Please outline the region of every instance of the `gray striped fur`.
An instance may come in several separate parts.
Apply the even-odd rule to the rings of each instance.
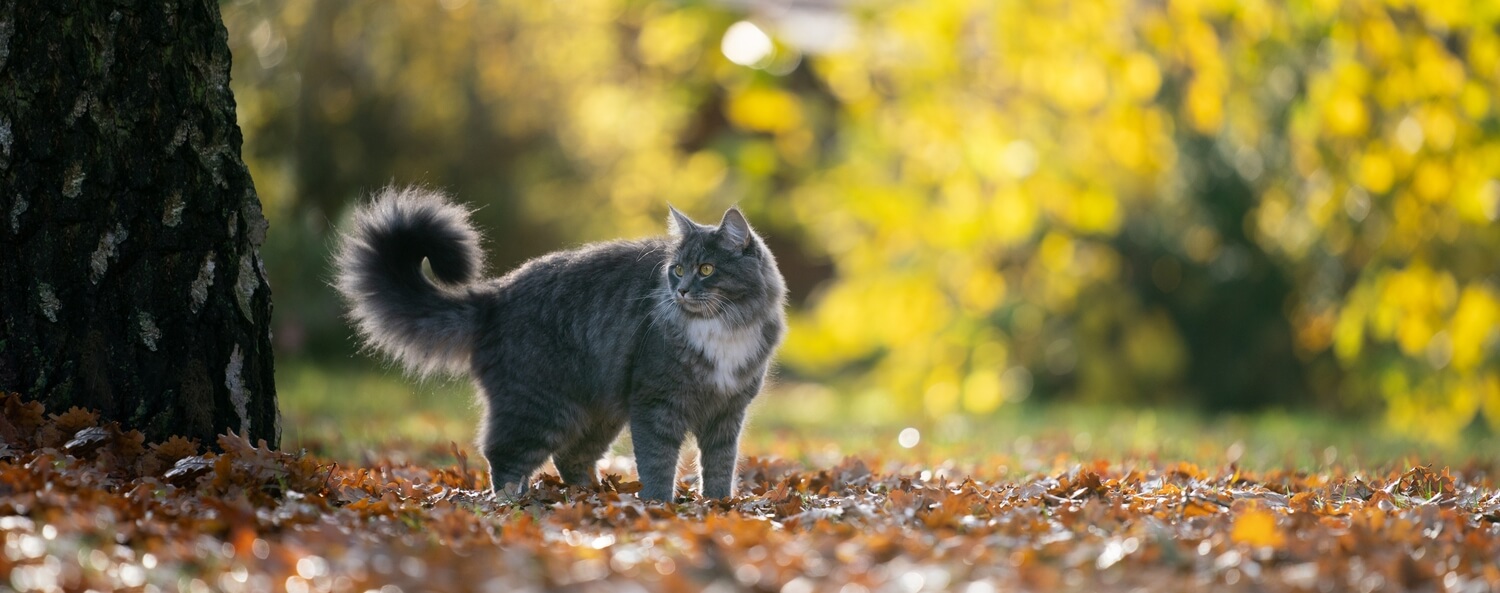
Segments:
[[[550,456],[566,482],[585,485],[597,482],[595,464],[626,425],[630,426],[644,497],[661,501],[673,497],[677,456],[687,434],[695,435],[702,453],[703,494],[715,498],[733,495],[739,438],[748,405],[764,384],[773,355],[784,334],[784,283],[772,255],[738,209],[731,208],[717,226],[701,225],[670,209],[668,237],[598,243],[537,257],[500,278],[479,280],[483,258],[466,210],[430,190],[386,188],[357,210],[336,256],[337,287],[350,306],[350,316],[365,343],[420,374],[465,371],[475,380],[483,407],[479,444],[490,466],[492,485],[500,494],[523,491],[533,472]],[[429,260],[436,283],[421,273],[422,259]]]

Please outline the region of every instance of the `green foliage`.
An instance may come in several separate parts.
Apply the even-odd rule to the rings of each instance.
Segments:
[[[789,18],[749,18],[783,41],[748,68],[727,60],[720,46],[738,16],[719,4],[601,0],[581,2],[304,3],[268,0],[226,6],[249,163],[274,224],[317,232],[361,191],[392,180],[442,185],[479,204],[501,266],[569,242],[659,232],[666,202],[703,216],[738,201],[773,238],[798,306],[783,360],[786,378],[840,384],[849,409],[885,408],[900,416],[987,415],[1026,399],[1242,408],[1313,405],[1324,411],[1377,411],[1407,433],[1450,442],[1479,417],[1500,423],[1500,289],[1493,274],[1500,264],[1500,124],[1494,100],[1500,90],[1500,10],[1490,3],[1430,1],[1224,1],[868,2],[848,8],[849,36],[827,34],[815,54]],[[309,258],[278,262],[267,256],[276,287],[307,283]],[[279,310],[311,328],[330,319],[283,300]],[[308,295],[308,310],[329,310],[322,292]]]

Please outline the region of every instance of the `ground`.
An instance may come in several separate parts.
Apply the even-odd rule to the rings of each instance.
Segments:
[[[151,444],[80,409],[52,413],[10,394],[0,426],[0,583],[18,590],[429,591],[882,591],[1119,590],[1369,591],[1382,590],[1481,591],[1500,590],[1500,492],[1493,483],[1494,463],[1464,450],[1473,460],[1446,468],[1411,457],[1352,465],[1331,446],[1317,448],[1305,461],[1265,445],[1219,425],[1193,441],[1205,454],[1116,453],[1126,439],[1098,428],[1093,444],[1040,431],[1024,435],[1026,447],[972,425],[963,441],[1005,451],[989,455],[948,445],[882,445],[850,439],[820,444],[769,417],[746,446],[739,497],[708,501],[688,493],[666,506],[639,501],[627,449],[605,459],[603,484],[593,489],[570,488],[543,472],[531,493],[516,501],[498,501],[483,490],[485,465],[439,433],[420,443],[398,435],[379,447],[341,447],[302,437],[314,452],[270,449],[228,434],[218,440],[219,453],[181,439]],[[317,425],[306,407],[288,406],[288,417],[303,426]],[[1254,468],[1224,461],[1225,448],[1243,461],[1260,454]]]

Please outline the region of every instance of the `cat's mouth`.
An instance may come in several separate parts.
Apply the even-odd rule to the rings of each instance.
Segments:
[[[711,317],[717,315],[719,307],[715,307],[713,300],[706,296],[700,295],[688,295],[678,294],[674,296],[674,300],[679,308],[690,315],[697,317]]]

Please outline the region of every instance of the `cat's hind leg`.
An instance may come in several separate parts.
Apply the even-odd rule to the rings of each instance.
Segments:
[[[591,487],[597,484],[597,462],[605,453],[623,428],[623,422],[615,420],[598,420],[594,425],[588,426],[580,437],[554,454],[553,461],[562,479],[569,485]]]
[[[559,448],[566,436],[565,422],[561,422],[556,411],[530,409],[526,406],[492,405],[481,428],[479,445],[490,467],[492,489],[498,495],[512,497],[520,495],[528,489],[530,478],[552,453]]]

